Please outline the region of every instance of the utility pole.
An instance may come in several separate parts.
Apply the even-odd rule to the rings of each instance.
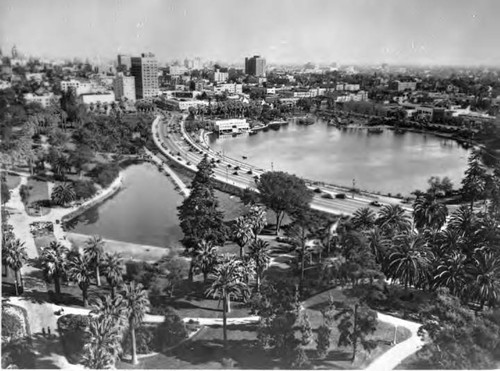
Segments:
[[[355,179],[353,179],[353,184],[352,193],[352,197],[354,200],[355,185]]]
[[[271,162],[271,171],[274,171],[273,164],[273,162]]]

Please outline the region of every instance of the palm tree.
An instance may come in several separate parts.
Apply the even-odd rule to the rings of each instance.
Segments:
[[[500,291],[500,257],[496,256],[491,252],[486,253],[479,251],[474,256],[471,264],[468,265],[467,273],[471,281],[468,293],[470,299],[479,302],[481,310],[485,304],[492,306],[497,303]]]
[[[52,192],[51,197],[52,202],[57,205],[64,206],[76,199],[76,194],[73,185],[70,183],[64,183],[55,187]]]
[[[445,224],[448,213],[447,206],[440,202],[434,197],[428,195],[426,196],[417,198],[413,206],[413,216],[416,228],[421,231],[427,228],[434,230],[439,230]]]
[[[376,218],[374,211],[367,207],[361,208],[356,210],[352,218],[351,217],[351,222],[354,228],[360,230],[369,230],[374,226]]]
[[[437,250],[435,252],[438,256],[442,256],[448,253],[448,254],[462,250],[463,239],[460,231],[456,229],[448,228],[439,232],[436,239]]]
[[[458,252],[453,252],[442,259],[437,266],[433,284],[434,287],[447,287],[452,295],[459,296],[464,293],[467,284],[466,269],[466,256]]]
[[[88,307],[88,289],[90,285],[92,279],[94,275],[94,271],[91,263],[85,255],[79,253],[71,258],[68,264],[68,275],[69,279],[77,283],[82,292],[83,299],[83,303],[84,307]]]
[[[214,280],[210,288],[206,290],[206,295],[218,298],[223,301],[223,331],[224,347],[227,347],[227,314],[230,310],[230,302],[232,298],[245,297],[249,293],[248,286],[243,282],[242,271],[240,262],[233,257],[226,256],[222,262],[216,266],[213,272]]]
[[[251,228],[255,241],[257,240],[258,236],[262,231],[267,223],[265,210],[261,207],[257,206],[253,206],[250,211],[248,215],[248,216],[250,223]]]
[[[149,309],[150,304],[147,291],[143,289],[142,283],[137,284],[133,281],[124,285],[124,289],[122,294],[125,311],[125,317],[127,318],[132,342],[132,364],[137,364],[135,329],[142,323],[144,316]]]
[[[108,369],[113,368],[117,358],[121,351],[121,331],[116,325],[112,318],[106,317],[92,317],[87,331],[88,337],[88,341],[84,348],[83,363],[87,368],[96,369]]]
[[[217,253],[218,247],[211,244],[213,243],[202,240],[198,243],[198,247],[194,253],[194,264],[203,274],[204,282],[206,282],[208,275],[213,268],[217,261]]]
[[[243,257],[243,251],[244,247],[253,236],[251,221],[247,218],[241,216],[238,217],[233,225],[233,236],[235,241],[240,248],[240,257]]]
[[[112,319],[114,324],[121,330],[125,330],[127,323],[125,316],[125,310],[123,298],[120,294],[113,298],[109,295],[104,295],[106,296],[96,298],[92,304],[92,309],[90,314],[96,316],[100,318],[108,318]]]
[[[269,252],[269,242],[258,239],[249,245],[249,251],[248,255],[254,262],[255,266],[256,280],[256,287],[258,292],[260,292],[260,284],[264,270],[266,269],[268,265],[270,260]]]
[[[375,257],[376,262],[384,268],[386,267],[387,259],[390,254],[390,241],[383,235],[378,227],[374,227],[367,235],[368,245],[370,249]]]
[[[419,234],[412,233],[397,236],[394,240],[394,245],[395,251],[389,256],[388,275],[392,278],[404,284],[406,290],[411,285],[415,286],[425,283],[432,255],[423,236]]]
[[[123,261],[120,254],[118,253],[111,254],[105,253],[103,261],[103,273],[107,280],[107,281],[111,288],[111,297],[115,298],[116,294],[116,290],[119,285],[123,282]]]
[[[67,263],[66,259],[69,252],[68,248],[56,241],[52,241],[48,247],[44,248],[41,257],[42,261],[42,265],[46,278],[55,280],[54,281],[56,295],[60,295],[60,281],[65,275],[67,271]]]
[[[24,264],[27,260],[27,255],[26,250],[24,246],[24,242],[22,242],[18,239],[11,240],[6,248],[2,253],[5,260],[7,266],[12,269],[14,273],[15,283],[15,293],[17,297],[19,294],[19,285],[22,281],[21,269]],[[17,280],[19,276],[19,281]]]
[[[94,235],[88,239],[85,243],[86,247],[85,246],[84,252],[87,258],[95,268],[96,282],[97,286],[101,286],[99,266],[100,267],[105,243],[101,236]]]
[[[410,223],[409,216],[405,214],[404,208],[403,210],[400,205],[384,205],[380,210],[376,219],[375,224],[381,228],[381,230],[390,234],[399,233],[407,231],[410,229]]]

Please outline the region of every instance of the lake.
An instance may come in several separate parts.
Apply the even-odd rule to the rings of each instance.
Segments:
[[[386,129],[380,134],[369,133],[365,128],[348,128],[340,129],[329,125],[318,119],[315,124],[307,126],[292,122],[278,130],[261,131],[254,135],[243,135],[236,137],[217,138],[214,134],[210,136],[210,144],[213,149],[241,161],[243,156],[248,157],[243,161],[263,169],[285,171],[309,179],[351,187],[354,179],[356,188],[369,191],[407,195],[415,189],[426,190],[429,176],[449,176],[456,188],[460,187],[460,182],[467,165],[468,151],[453,140],[442,138],[429,134],[407,132],[403,134],[396,134],[391,130]]]

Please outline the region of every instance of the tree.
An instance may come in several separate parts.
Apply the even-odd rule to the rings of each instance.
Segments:
[[[181,228],[184,234],[182,241],[187,253],[193,258],[200,242],[204,240],[215,245],[220,245],[224,243],[226,238],[226,228],[223,222],[223,214],[218,208],[218,202],[215,196],[211,179],[213,172],[213,167],[206,155],[198,166],[198,170],[192,183],[190,196],[183,200],[182,205],[178,208],[178,212]],[[194,259],[192,259],[188,277],[192,282],[194,265]]]
[[[352,358],[352,362],[354,362],[358,343],[362,345],[365,350],[370,351],[376,348],[376,340],[367,339],[367,336],[373,334],[376,330],[377,322],[377,313],[357,303],[355,303],[353,308],[347,307],[339,307],[339,312],[334,316],[335,320],[339,321],[338,325],[339,335],[338,346],[352,346],[353,350]]]
[[[119,253],[112,253],[114,254],[105,253],[102,264],[103,269],[102,272],[106,278],[108,283],[111,288],[111,297],[115,298],[116,294],[116,290],[118,286],[122,284],[123,280],[123,269],[124,267],[122,258]]]
[[[410,223],[409,216],[405,214],[404,208],[403,210],[400,205],[384,205],[380,210],[376,219],[375,224],[380,227],[383,232],[389,235],[393,235],[402,232],[407,232],[410,228]]]
[[[497,305],[500,292],[500,257],[496,256],[491,252],[477,251],[474,255],[471,263],[468,267],[467,272],[471,282],[468,291],[469,298],[479,303],[481,310],[485,305],[492,306]]]
[[[103,251],[105,244],[101,236],[95,235],[86,240],[85,245],[84,252],[86,257],[93,266],[95,270],[95,273],[97,286],[101,285],[99,268],[102,262]]]
[[[250,225],[255,241],[258,239],[258,236],[262,231],[267,223],[265,210],[261,207],[253,205],[250,209],[249,213],[247,214],[247,218],[249,221]]]
[[[24,246],[24,242],[22,242],[18,239],[11,239],[7,245],[7,249],[2,249],[2,256],[5,261],[6,265],[13,270],[14,274],[15,282],[15,293],[17,297],[19,294],[19,286],[22,282],[21,269],[27,260],[27,255],[26,250]]]
[[[261,239],[258,239],[250,244],[248,254],[249,258],[253,260],[255,265],[256,281],[256,286],[258,293],[260,290],[260,283],[262,279],[263,274],[268,265],[270,260],[269,252],[269,243]]]
[[[10,199],[10,191],[5,181],[2,178],[1,185],[1,201],[4,206]]]
[[[237,243],[240,248],[240,258],[243,257],[243,251],[246,244],[253,238],[253,234],[251,222],[247,217],[240,216],[236,220],[232,227],[233,240]]]
[[[439,230],[445,224],[448,213],[446,205],[437,201],[435,197],[428,195],[417,198],[413,205],[413,216],[416,228],[421,231],[427,228],[434,230]]]
[[[217,246],[213,246],[211,242],[207,242],[202,240],[195,251],[194,260],[195,260],[194,265],[203,273],[204,283],[206,283],[209,272],[210,273],[217,262],[217,252],[218,248]]]
[[[121,350],[121,337],[120,330],[112,319],[108,317],[92,317],[87,332],[89,339],[88,343],[84,346],[83,363],[87,368],[96,369],[109,369],[113,368],[116,360]]]
[[[164,314],[165,318],[163,322],[157,327],[156,332],[156,345],[161,352],[165,352],[169,348],[179,343],[184,340],[188,337],[188,333],[184,322],[180,316],[172,309],[168,308]]]
[[[481,160],[481,152],[477,150],[473,150],[470,155],[468,161],[468,167],[465,172],[465,176],[462,180],[462,194],[470,200],[470,207],[473,211],[474,201],[483,195],[485,190],[486,182],[487,177],[486,172],[482,165]]]
[[[432,259],[432,254],[424,238],[421,234],[416,234],[412,233],[407,235],[399,235],[394,238],[394,252],[389,255],[388,276],[398,281],[405,286],[405,290],[410,286],[415,286],[427,283],[430,263]]]
[[[459,252],[455,251],[444,256],[437,266],[433,281],[435,287],[445,287],[449,289],[451,294],[460,298],[466,289],[468,281],[466,274],[466,256]]]
[[[453,189],[453,184],[450,178],[446,176],[442,179],[437,176],[433,176],[428,179],[429,188],[426,193],[434,197],[440,195],[449,195]]]
[[[66,261],[69,250],[63,245],[56,241],[52,241],[49,246],[44,248],[41,255],[42,263],[43,270],[46,278],[54,281],[56,295],[60,295],[60,281],[65,275],[67,271],[67,261]]]
[[[304,181],[294,175],[288,174],[284,172],[276,171],[278,172],[267,172],[261,175],[257,183],[257,188],[259,192],[259,196],[262,203],[276,213],[276,234],[279,234],[281,223],[285,213],[291,214],[308,208],[312,198],[312,193],[307,187]]]
[[[135,329],[142,323],[144,316],[149,309],[150,304],[147,291],[143,289],[142,283],[137,284],[133,281],[124,285],[124,290],[122,294],[123,300],[124,301],[125,315],[128,321],[130,334],[132,341],[132,364],[138,364],[136,350]]]
[[[217,265],[213,271],[214,280],[210,287],[206,291],[206,295],[221,299],[223,303],[223,333],[224,347],[227,348],[227,314],[230,310],[230,301],[237,298],[246,297],[249,293],[248,286],[243,282],[242,275],[241,263],[234,258],[226,255],[220,264]]]
[[[88,289],[90,285],[91,280],[94,276],[94,272],[92,264],[86,256],[80,253],[76,255],[72,256],[68,263],[68,275],[69,279],[77,283],[82,292],[83,302],[84,307],[88,307]]]
[[[76,199],[76,194],[73,185],[70,183],[64,183],[56,186],[53,190],[51,195],[51,199],[53,203],[57,205],[64,206],[68,204]]]
[[[351,222],[354,228],[360,230],[369,230],[374,226],[376,217],[375,213],[370,208],[366,207],[367,208],[361,208],[356,210],[352,218],[351,217]]]

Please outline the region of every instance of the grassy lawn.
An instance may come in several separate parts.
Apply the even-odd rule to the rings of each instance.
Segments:
[[[13,174],[7,174],[5,178],[5,181],[9,190],[11,190],[15,188],[19,185],[20,181],[20,176]]]
[[[26,210],[29,216],[39,216],[48,214],[51,209],[43,206],[38,209],[29,206],[35,202],[50,200],[50,196],[48,192],[48,182],[44,181],[37,180],[31,177],[28,180],[27,186],[29,190],[29,194],[26,203]]]

